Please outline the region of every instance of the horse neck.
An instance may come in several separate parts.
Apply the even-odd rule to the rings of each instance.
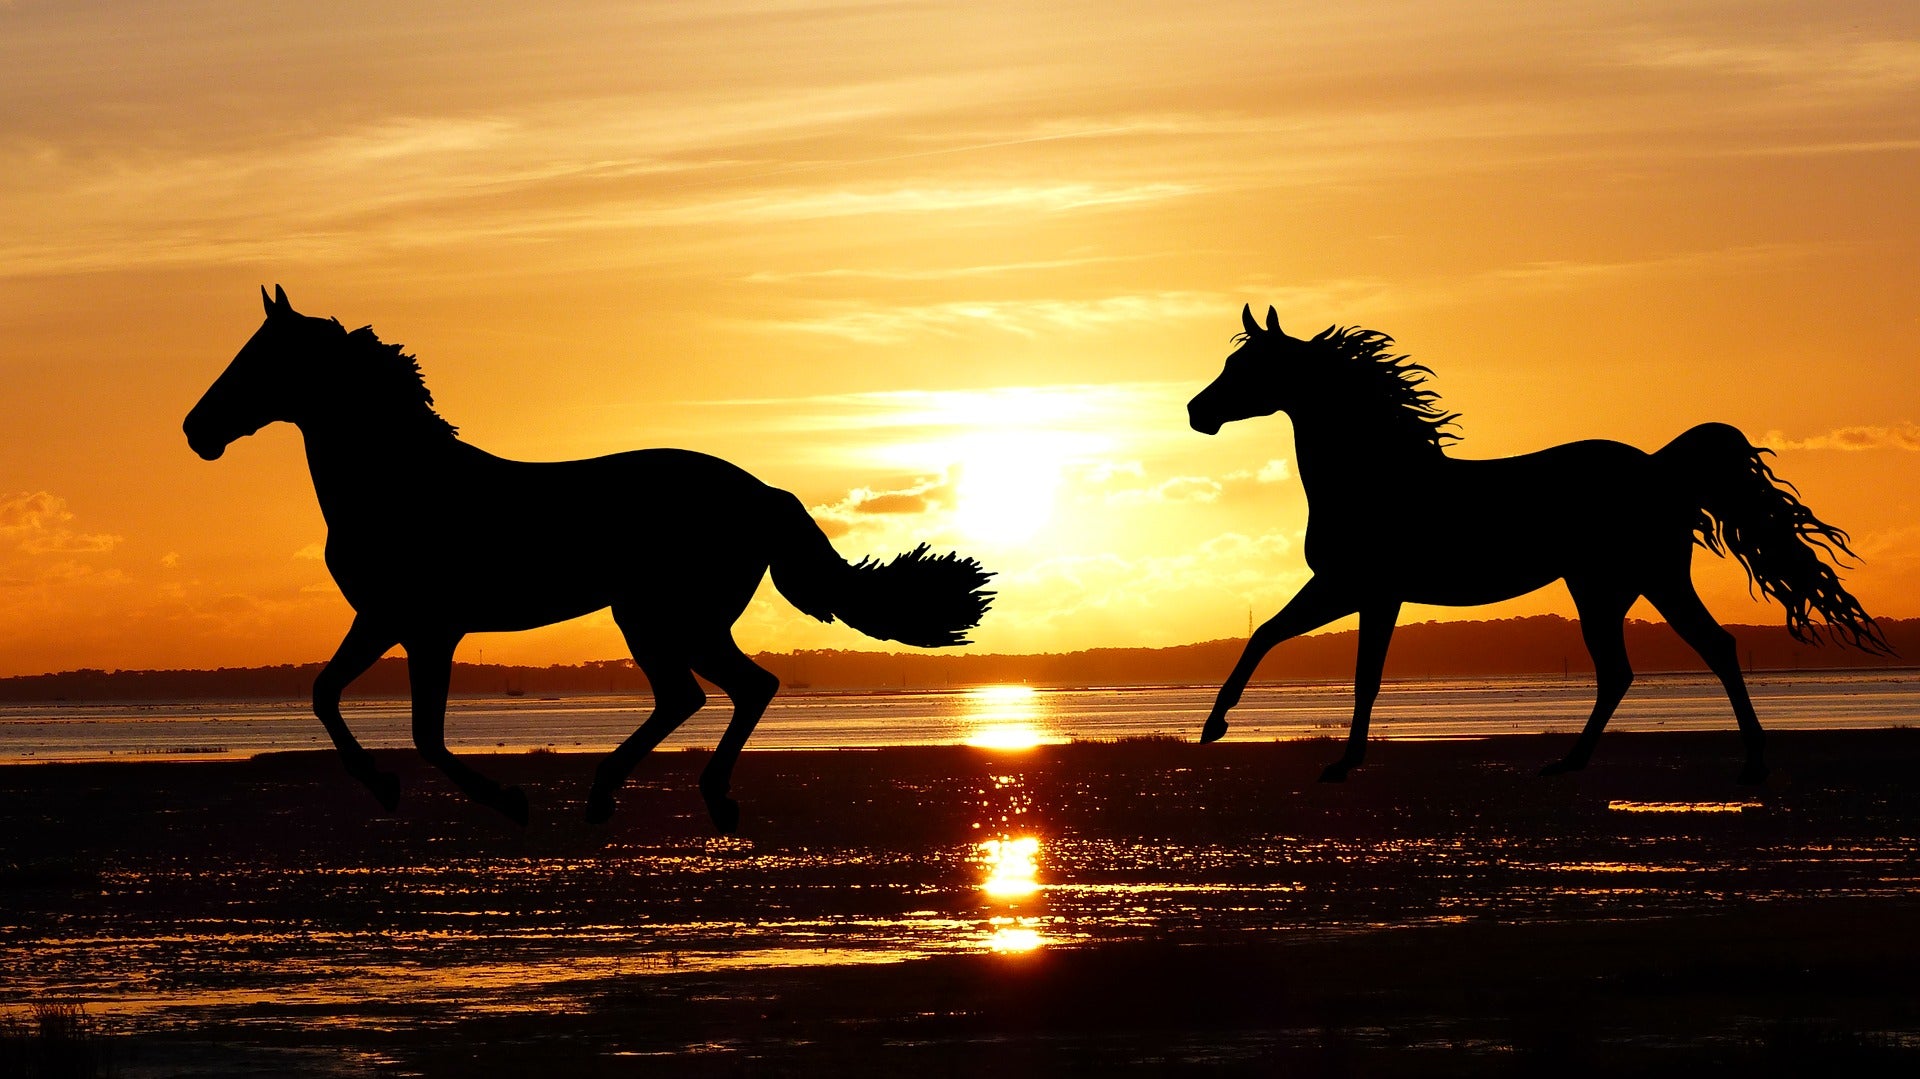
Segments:
[[[1301,482],[1310,504],[1317,500],[1321,505],[1370,498],[1368,492],[1390,483],[1407,472],[1444,459],[1438,447],[1424,439],[1414,438],[1377,411],[1302,409],[1293,415],[1296,459]]]
[[[418,423],[394,422],[389,418],[362,415],[346,417],[320,417],[300,422],[310,473],[322,511],[332,526],[363,508],[387,508],[415,500],[424,485],[432,485],[452,466],[463,445],[447,433],[424,429]]]

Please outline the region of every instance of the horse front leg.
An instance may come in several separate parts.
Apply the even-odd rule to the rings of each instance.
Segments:
[[[1206,743],[1218,740],[1227,732],[1226,713],[1237,704],[1262,659],[1277,645],[1290,638],[1310,631],[1354,612],[1358,607],[1343,591],[1315,576],[1278,613],[1255,630],[1234,668],[1222,686],[1203,728],[1200,741]]]
[[[445,717],[453,654],[461,635],[456,633],[414,635],[403,639],[408,657],[412,715],[412,733],[416,749],[471,798],[503,814],[524,827],[530,818],[527,798],[518,787],[503,785],[477,772],[453,755],[445,745]]]
[[[335,654],[315,680],[312,691],[312,706],[331,738],[349,774],[367,786],[385,809],[390,812],[396,809],[400,784],[395,774],[378,770],[370,753],[360,745],[341,715],[339,704],[343,690],[398,642],[398,638],[363,617],[356,617]]]
[[[1325,767],[1320,777],[1320,782],[1343,782],[1351,768],[1357,767],[1364,761],[1372,708],[1381,686],[1384,664],[1401,605],[1398,601],[1361,608],[1356,665],[1354,711],[1344,756]]]

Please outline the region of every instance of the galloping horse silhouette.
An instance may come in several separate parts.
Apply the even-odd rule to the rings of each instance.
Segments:
[[[925,544],[886,563],[843,561],[798,499],[715,457],[677,449],[642,450],[582,461],[528,462],[502,459],[459,441],[454,427],[436,415],[415,361],[365,328],[349,332],[336,320],[299,315],[276,286],[264,322],[184,420],[187,442],[203,459],[216,460],[231,442],[275,421],[292,422],[303,435],[314,488],[328,527],[326,563],[357,616],[313,688],[313,706],[348,768],[390,811],[398,803],[399,779],[378,769],[342,719],[338,702],[345,687],[397,643],[407,652],[415,746],[472,798],[526,824],[525,794],[482,776],[448,752],[443,735],[454,647],[466,633],[534,628],[609,607],[654,695],[654,708],[639,729],[599,764],[588,800],[588,817],[599,822],[613,815],[616,792],[639,760],[706,702],[695,673],[724,690],[735,709],[699,784],[710,815],[722,833],[736,830],[740,808],[728,795],[733,764],[780,682],[737,648],[730,631],[770,567],[776,588],[800,610],[824,622],[839,618],[866,635],[926,647],[962,644],[991,602],[980,565],[955,554],[929,557]]]
[[[1852,554],[1844,532],[1824,523],[1777,481],[1761,455],[1734,426],[1715,423],[1696,425],[1653,454],[1607,440],[1587,440],[1507,459],[1456,460],[1442,452],[1454,419],[1422,385],[1430,369],[1387,352],[1393,340],[1373,330],[1331,327],[1307,341],[1284,334],[1271,307],[1262,327],[1248,305],[1242,312],[1244,332],[1220,375],[1188,403],[1191,427],[1210,436],[1228,422],[1285,411],[1293,422],[1299,473],[1311,509],[1303,553],[1314,575],[1277,615],[1256,629],[1203,725],[1202,742],[1217,740],[1261,659],[1280,642],[1357,612],[1360,620],[1354,713],[1345,753],[1322,772],[1322,781],[1339,781],[1363,761],[1370,715],[1395,621],[1403,602],[1464,606],[1498,602],[1565,579],[1596,669],[1598,697],[1584,729],[1566,756],[1541,770],[1549,775],[1582,769],[1632,679],[1622,628],[1634,600],[1644,595],[1718,676],[1732,704],[1746,748],[1741,783],[1764,780],[1763,736],[1742,678],[1734,640],[1700,602],[1689,576],[1693,544],[1739,559],[1755,588],[1785,606],[1788,629],[1798,640],[1819,640],[1809,615],[1819,615],[1835,638],[1868,651],[1890,651],[1877,626],[1817,552]]]

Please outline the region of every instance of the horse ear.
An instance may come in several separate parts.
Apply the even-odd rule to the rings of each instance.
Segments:
[[[1270,332],[1277,334],[1282,333],[1278,320],[1276,311],[1274,307],[1270,305],[1266,318],[1266,329]]]
[[[275,314],[275,310],[272,298],[267,293],[265,286],[261,286],[261,296],[263,303],[263,307],[266,315],[270,317]]]
[[[1250,304],[1243,305],[1242,319],[1245,332],[1250,337],[1258,334],[1261,329],[1251,310]]]
[[[274,292],[274,300],[277,307],[282,311],[289,314],[293,313],[290,303],[283,289],[280,285],[276,284]]]

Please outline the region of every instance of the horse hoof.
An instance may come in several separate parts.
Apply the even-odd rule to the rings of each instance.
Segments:
[[[1216,716],[1210,716],[1204,724],[1200,737],[1200,743],[1205,744],[1217,741],[1225,735],[1228,729],[1228,724],[1224,719]]]
[[[1754,763],[1749,763],[1742,769],[1737,778],[1737,782],[1742,785],[1754,786],[1764,784],[1768,778],[1769,770],[1764,764]]]
[[[1566,759],[1562,759],[1551,762],[1539,769],[1538,776],[1553,776],[1572,773],[1583,770],[1585,766],[1584,762],[1577,762]]]
[[[737,802],[729,797],[723,796],[711,796],[705,799],[710,816],[718,831],[724,835],[734,834],[738,828],[740,817],[740,810]]]
[[[400,781],[397,775],[390,772],[375,771],[370,774],[362,777],[362,781],[369,789],[387,812],[391,813],[396,811],[400,792]]]
[[[1321,783],[1340,783],[1345,781],[1352,766],[1342,759],[1332,763],[1325,767],[1318,778]]]
[[[587,804],[586,817],[590,824],[603,824],[610,820],[614,814],[617,803],[611,793],[595,790],[590,793]]]
[[[501,787],[493,806],[497,810],[523,828],[530,823],[529,801],[523,791],[517,786]]]

